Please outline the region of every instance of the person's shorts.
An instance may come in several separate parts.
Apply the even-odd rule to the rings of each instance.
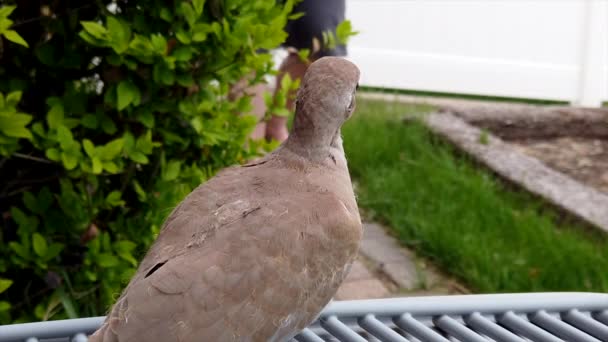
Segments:
[[[285,30],[289,35],[282,47],[292,47],[298,49],[309,49],[311,52],[311,57],[318,58],[325,56],[345,56],[347,52],[346,46],[337,44],[335,48],[331,49],[323,47],[323,40],[322,32],[329,30],[335,34],[336,27],[345,19],[345,0],[303,0],[294,7],[293,13],[303,12],[304,16],[292,21],[288,21]],[[317,38],[321,49],[313,55],[313,38]]]

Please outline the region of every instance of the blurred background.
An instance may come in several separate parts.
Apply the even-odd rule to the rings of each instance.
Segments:
[[[553,1],[531,0],[505,1],[381,1],[347,0],[347,16],[360,33],[351,40],[349,46],[349,55],[363,70],[361,83],[365,86],[437,92],[564,101],[572,104],[597,107],[608,100],[608,2],[601,0],[561,0]]]

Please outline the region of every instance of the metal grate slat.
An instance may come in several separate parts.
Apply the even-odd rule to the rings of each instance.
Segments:
[[[421,340],[431,342],[450,342],[448,340],[427,326],[417,320],[411,315],[411,314],[407,313],[402,315],[394,321],[396,325],[412,334],[414,336]]]
[[[400,335],[392,329],[380,321],[372,314],[369,314],[358,320],[359,325],[364,329],[382,341],[393,342],[409,342],[406,338]]]
[[[394,342],[478,342],[485,341],[508,342],[553,342],[565,340],[577,342],[598,341],[608,341],[608,294],[580,293],[531,293],[521,294],[438,296],[332,302],[323,310],[318,319],[291,340],[301,342],[338,342],[342,341],[369,342],[385,341]],[[105,317],[89,318],[0,326],[0,342],[86,342],[86,336],[101,325]]]
[[[608,341],[608,326],[603,324],[589,316],[582,313],[578,309],[573,309],[561,315],[563,320],[580,329],[587,332],[592,335],[599,339],[604,341]]]
[[[318,336],[313,332],[310,329],[306,328],[295,337],[296,340],[300,342],[324,342],[324,340]]]
[[[608,325],[608,310],[605,310],[598,313],[594,313],[593,316],[595,319],[607,325]]]
[[[464,317],[466,323],[475,329],[483,333],[492,338],[498,342],[525,342],[522,338],[514,334],[508,330],[499,325],[484,317],[480,313],[476,312]]]
[[[566,340],[571,340],[583,342],[602,342],[595,338],[556,318],[550,315],[544,310],[539,311],[529,315],[529,320],[535,324],[540,326]]]
[[[72,338],[71,342],[87,342],[88,340],[87,336],[86,335],[82,333],[78,333]]]
[[[367,342],[366,340],[343,323],[335,316],[330,316],[324,319],[321,319],[320,324],[324,328],[330,333],[342,341],[351,342]]]
[[[562,342],[562,340],[552,335],[548,332],[540,328],[526,320],[516,315],[514,312],[511,311],[500,315],[497,317],[497,321],[501,324],[534,341],[543,342]]]
[[[454,319],[446,315],[442,315],[434,320],[435,325],[439,327],[439,328],[462,341],[473,342],[487,342],[487,340]]]

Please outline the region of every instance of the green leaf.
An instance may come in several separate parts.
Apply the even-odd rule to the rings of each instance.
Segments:
[[[133,186],[134,190],[136,193],[140,202],[145,202],[147,198],[147,194],[146,193],[141,186],[136,180],[133,181]]]
[[[298,55],[301,61],[306,62],[309,60],[310,52],[310,50],[308,49],[301,49],[298,51]]]
[[[15,43],[21,45],[25,47],[29,47],[28,43],[15,31],[13,30],[7,30],[2,33],[6,39]]]
[[[121,252],[117,252],[117,253],[120,257],[128,262],[133,266],[137,266],[137,260],[133,257],[131,253],[120,251]]]
[[[37,45],[35,50],[35,54],[38,59],[42,64],[52,67],[57,67],[58,61],[61,57],[60,58],[59,52],[56,45],[51,41],[47,41],[47,42]]]
[[[188,61],[192,58],[193,54],[193,49],[189,46],[181,46],[173,50],[172,56],[174,56],[177,62],[178,61]]]
[[[185,31],[181,30],[178,30],[176,33],[176,37],[179,42],[183,44],[190,44],[192,40],[192,39],[189,33]]]
[[[190,3],[184,1],[180,3],[181,7],[181,14],[183,15],[190,27],[192,27],[196,21],[196,18],[195,13]]]
[[[39,136],[43,138],[46,138],[46,135],[45,130],[42,123],[40,122],[35,122],[31,127],[31,131],[35,133]]]
[[[201,117],[199,116],[192,118],[192,120],[190,122],[195,131],[200,134],[202,132],[203,128],[203,122]]]
[[[88,280],[92,282],[96,282],[97,280],[97,274],[94,272],[88,271],[90,270],[86,270],[85,269],[84,274],[87,279]]]
[[[23,211],[16,207],[11,207],[11,214],[13,218],[14,221],[21,227],[27,227],[29,224],[29,220],[27,216]]]
[[[0,17],[0,34],[4,32],[11,26],[12,26],[13,22],[12,20],[2,17]]]
[[[117,88],[117,109],[122,110],[132,103],[139,102],[140,97],[141,97],[139,89],[135,85],[134,83],[128,80],[120,82]]]
[[[277,108],[272,112],[274,116],[275,115],[281,117],[286,117],[290,115],[290,111],[286,108],[282,107],[283,108]]]
[[[169,69],[167,65],[164,63],[158,63],[154,65],[153,73],[153,77],[155,82],[162,83],[166,85],[171,85],[173,84],[175,80],[175,76],[173,71]]]
[[[9,242],[9,248],[14,251],[17,255],[26,260],[29,259],[29,254],[27,249],[22,245],[17,243],[17,242],[13,241]]]
[[[9,133],[4,133],[8,136],[10,136],[16,138],[21,138],[32,139],[32,137],[33,137],[31,133],[28,129],[20,127],[21,128],[16,128],[11,131],[9,135]]]
[[[100,24],[96,22],[90,21],[81,21],[81,25],[82,25],[85,31],[95,38],[102,40],[106,39],[108,34],[107,29]]]
[[[0,18],[5,18],[9,16],[16,8],[16,6],[9,6],[8,5],[0,7]]]
[[[351,20],[343,20],[336,28],[336,37],[339,44],[347,44],[349,38],[358,34],[358,32],[352,30],[352,25],[350,21]]]
[[[293,21],[298,19],[305,15],[305,12],[296,12],[298,13],[293,13],[286,18]]]
[[[199,113],[197,112],[203,110],[203,107],[202,109],[197,111],[197,107],[195,103],[193,102],[191,98],[187,98],[183,100],[182,100],[178,103],[177,107],[181,113],[186,115],[189,116],[195,116]]]
[[[113,135],[117,130],[115,123],[114,123],[110,117],[104,115],[101,119],[101,125],[104,132],[110,135]]]
[[[140,55],[146,56],[154,54],[154,50],[153,46],[148,38],[137,34],[135,36],[129,45],[129,48],[133,50],[133,54],[137,56]]]
[[[37,204],[40,213],[42,213],[46,212],[53,202],[53,196],[50,191],[48,187],[44,186],[38,195]]]
[[[137,260],[132,256],[131,251],[135,249],[136,245],[136,244],[132,242],[127,240],[122,240],[124,241],[119,241],[113,244],[114,249],[119,256],[130,263],[134,266],[137,266]]]
[[[287,93],[291,88],[291,86],[293,81],[289,73],[285,73],[285,74],[281,80],[281,88],[282,92]]]
[[[166,7],[162,7],[159,14],[160,18],[168,22],[170,22],[173,20],[173,16],[171,11]]]
[[[97,255],[97,264],[101,267],[106,268],[113,267],[119,264],[119,259],[115,256],[111,254],[107,253],[100,253],[102,254]]]
[[[207,36],[213,29],[214,28],[210,25],[202,23],[200,23],[195,25],[192,31],[193,31],[192,40],[196,42],[202,42],[206,40]]]
[[[51,108],[47,114],[47,118],[46,119],[48,124],[50,128],[56,129],[57,128],[61,125],[63,124],[64,116],[64,108],[62,103],[60,102],[55,102],[51,107]]]
[[[97,117],[95,115],[89,114],[87,114],[83,116],[81,120],[81,123],[84,127],[92,129],[96,129],[98,125]]]
[[[22,95],[22,91],[13,91],[6,96],[6,105],[9,106],[13,106],[13,107],[17,105],[21,99]]]
[[[25,138],[32,139],[32,134],[26,127],[32,119],[32,116],[28,114],[18,113],[14,113],[0,112],[0,131],[5,135],[10,137],[21,138]]]
[[[129,155],[129,158],[134,161],[141,164],[148,164],[149,161],[146,155],[138,151],[135,151]]]
[[[176,77],[176,79],[178,84],[184,87],[189,87],[193,85],[194,85],[194,80],[192,74],[188,73],[184,74],[178,74]]]
[[[105,161],[103,162],[102,163],[103,169],[104,169],[109,172],[114,174],[119,172],[120,171],[118,167],[114,162],[109,161]]]
[[[37,201],[35,197],[32,193],[28,191],[29,192],[24,192],[23,195],[22,200],[24,204],[31,212],[35,213],[39,213],[37,203]]]
[[[115,250],[118,251],[130,252],[134,250],[137,246],[134,242],[126,240],[120,240],[122,241],[118,241],[113,244]]]
[[[63,307],[64,308],[67,315],[70,319],[78,318],[79,316],[76,312],[72,299],[66,293],[63,287],[64,286],[57,288],[57,291]]]
[[[69,148],[70,145],[73,140],[73,136],[71,132],[66,126],[62,125],[59,125],[57,129],[57,136],[59,140],[59,142],[62,148],[65,149]]]
[[[48,248],[45,255],[44,256],[44,261],[48,261],[54,258],[60,254],[64,247],[64,245],[59,243],[51,243],[51,244]]]
[[[106,198],[105,202],[111,206],[121,206],[125,204],[125,201],[121,200],[121,196],[122,196],[121,192],[115,190],[110,193]]]
[[[113,159],[119,156],[122,151],[124,144],[124,138],[118,138],[108,143],[100,148],[99,154],[99,158],[104,161],[114,160]]]
[[[107,23],[108,31],[111,41],[111,46],[117,53],[121,54],[126,51],[129,47],[131,36],[131,30],[128,24],[117,18],[113,16],[107,16]]]
[[[93,46],[105,46],[108,44],[103,40],[101,40],[96,38],[87,32],[85,31],[80,31],[78,35],[86,42],[92,45]]]
[[[8,289],[13,283],[13,281],[8,279],[0,278],[0,293],[2,293]]]
[[[101,174],[101,173],[103,170],[103,165],[99,158],[98,157],[94,157],[90,160],[92,160],[92,172],[95,174]]]
[[[9,302],[5,301],[0,301],[0,312],[2,312],[10,310],[11,306],[11,304]]]
[[[137,138],[136,143],[136,149],[146,154],[148,154],[152,153],[153,148],[153,144],[152,139],[151,130],[148,130],[146,133]]]
[[[93,144],[90,140],[85,138],[84,140],[83,138],[82,144],[87,155],[91,157],[95,156],[95,148]]]
[[[192,0],[192,4],[195,12],[198,17],[200,17],[203,11],[205,0]]]
[[[35,253],[39,256],[42,257],[47,253],[48,246],[46,240],[38,233],[34,233],[32,237],[32,242]]]
[[[167,50],[167,42],[165,38],[161,35],[159,34],[155,34],[151,36],[151,42],[156,52],[160,55],[162,55],[166,54]]]
[[[152,110],[146,109],[138,111],[138,115],[137,118],[142,124],[148,128],[153,128],[155,120],[154,121],[154,116],[151,111]]]
[[[177,160],[173,160],[168,163],[166,168],[162,176],[162,179],[166,181],[171,181],[175,179],[179,176],[181,165],[181,161]]]
[[[46,150],[45,154],[47,158],[53,161],[59,161],[61,157],[60,158],[60,153],[58,149],[54,148],[50,148]]]
[[[75,168],[78,164],[78,157],[72,154],[64,152],[62,152],[61,155],[61,159],[65,168],[68,170],[71,170]]]
[[[134,138],[132,133],[128,131],[125,131],[124,135],[123,133],[124,145],[124,149],[127,154],[131,153],[134,150],[135,146],[135,138]]]

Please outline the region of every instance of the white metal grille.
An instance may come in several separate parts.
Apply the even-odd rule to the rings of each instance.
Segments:
[[[584,342],[608,341],[608,293],[540,293],[415,297],[333,302],[326,307],[314,323],[295,337],[295,341],[304,342],[342,341],[450,342],[454,341],[469,342],[481,342],[494,341],[505,342],[538,341],[542,342],[565,341]],[[104,317],[78,319],[0,326],[0,342],[24,341],[33,342],[39,341],[86,342],[86,335],[95,330],[103,321]]]

